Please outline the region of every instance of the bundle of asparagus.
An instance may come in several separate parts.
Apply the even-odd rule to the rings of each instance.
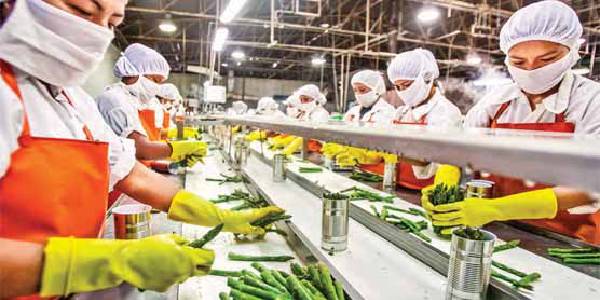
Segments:
[[[229,176],[224,174],[220,174],[221,178],[207,178],[204,180],[209,181],[219,182],[219,185],[226,183],[239,183],[244,181],[243,177],[239,176]]]
[[[366,200],[370,202],[380,202],[393,203],[394,196],[390,195],[388,196],[384,196],[379,194],[355,187],[353,187],[341,191],[338,193],[349,193],[350,199],[352,201]]]
[[[431,238],[427,236],[420,231],[426,230],[428,225],[426,221],[421,221],[415,222],[405,218],[391,214],[386,206],[384,206],[380,213],[375,206],[371,205],[370,207],[372,211],[374,216],[376,216],[382,220],[392,224],[401,230],[410,232],[411,233],[428,243],[432,242]]]
[[[561,259],[563,263],[572,264],[585,264],[600,265],[600,249],[596,248],[548,248],[547,250],[549,255]]]
[[[437,185],[427,194],[429,202],[430,202],[434,205],[448,204],[450,203],[459,202],[464,200],[464,194],[462,190],[458,186],[454,186],[450,187],[442,183]],[[447,238],[451,236],[452,229],[455,227],[451,226],[435,226],[434,224],[433,228],[434,232],[439,236],[445,237]],[[467,234],[471,234],[470,230]]]
[[[504,264],[500,263],[496,261],[492,261],[492,266],[510,275],[504,274],[496,270],[492,270],[491,276],[500,280],[510,283],[513,287],[518,288],[522,288],[530,290],[533,290],[531,283],[541,278],[541,274],[535,272],[528,274],[517,270]],[[516,275],[517,279],[511,277]]]
[[[274,300],[284,299],[291,300],[343,300],[347,298],[340,282],[333,279],[327,267],[322,263],[310,265],[306,267],[301,266],[295,263],[290,263],[291,274],[276,270],[270,269],[259,263],[255,262],[251,264],[258,274],[250,270],[234,271],[222,271],[214,270],[209,274],[220,276],[228,276],[228,285],[231,289],[230,293],[223,292],[219,294],[220,299],[249,300],[265,299]]]
[[[319,167],[299,167],[299,173],[305,174],[306,173],[321,173],[323,172],[323,168]]]
[[[354,171],[350,178],[358,181],[371,182],[382,182],[384,178],[378,175],[360,171]]]

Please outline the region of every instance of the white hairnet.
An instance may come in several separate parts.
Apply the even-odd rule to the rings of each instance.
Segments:
[[[119,58],[116,63],[113,70],[114,75],[119,78],[130,76],[134,76],[154,74],[161,75],[168,77],[170,68],[166,59],[161,54],[143,44],[135,43],[128,46]]]
[[[175,100],[180,101],[182,100],[182,96],[180,95],[179,91],[175,85],[171,83],[164,83],[166,84],[161,84],[160,91],[158,95],[159,96],[163,98]]]
[[[232,109],[238,114],[242,114],[246,112],[247,110],[247,105],[242,101],[234,101],[232,104]]]
[[[259,99],[257,106],[257,111],[272,110],[276,110],[278,109],[278,105],[276,101],[271,97],[263,97]]]
[[[422,74],[429,72],[434,77],[431,79],[437,79],[439,76],[439,71],[436,59],[430,51],[423,49],[417,49],[401,53],[395,56],[390,63],[387,69],[387,74],[389,79],[392,83],[398,80],[415,80]]]
[[[351,84],[360,83],[364,84],[369,87],[376,93],[379,95],[385,94],[385,83],[381,73],[377,71],[369,70],[363,70],[354,74],[351,80]]]
[[[320,91],[318,87],[314,84],[308,84],[301,86],[295,93],[297,97],[302,96],[306,96],[311,98],[315,100],[318,104],[323,105],[325,104],[327,100],[325,96]]]
[[[292,95],[288,96],[286,100],[284,101],[285,105],[292,107],[296,107],[300,104],[299,97],[296,91]]]
[[[530,4],[520,9],[513,14],[504,25],[501,30],[500,37],[500,48],[505,54],[515,45],[522,42],[534,40],[538,40],[549,41],[565,45],[571,49],[578,46],[577,41],[582,35],[583,29],[575,12],[571,7],[559,1],[548,0]]]

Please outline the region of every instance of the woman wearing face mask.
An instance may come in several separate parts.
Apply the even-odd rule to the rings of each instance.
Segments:
[[[160,92],[160,83],[167,79],[169,68],[167,61],[157,52],[141,44],[132,44],[127,48],[114,66],[114,75],[122,80],[107,87],[105,91],[96,98],[98,108],[107,123],[117,135],[135,140],[137,159],[149,161],[169,158],[173,160],[179,160],[183,158],[191,158],[189,163],[193,164],[205,154],[206,146],[204,142],[196,141],[174,141],[167,143],[160,141],[160,130],[162,126],[162,119],[163,113],[156,97]]]
[[[442,94],[434,83],[439,76],[439,71],[435,57],[429,50],[417,49],[398,54],[391,62],[387,70],[388,77],[395,86],[397,94],[405,104],[397,109],[394,123],[401,125],[413,125],[446,127],[450,126],[457,127],[461,125],[462,115],[459,109]],[[406,188],[419,190],[433,183],[433,178],[438,164],[430,163],[424,163],[419,166],[400,161],[397,172],[397,183]]]
[[[264,97],[260,98],[257,105],[257,109],[256,111],[257,115],[271,116],[274,117],[281,118],[285,117],[285,114],[278,109],[278,105],[277,103],[273,98],[269,97]]]
[[[467,113],[465,126],[532,130],[554,132],[578,133],[600,135],[600,84],[574,74],[570,70],[578,59],[578,40],[582,34],[582,27],[575,12],[566,4],[556,1],[542,1],[524,7],[511,16],[501,30],[500,39],[500,48],[507,56],[505,61],[514,83],[501,87],[487,95]],[[451,210],[455,212],[434,215],[434,219],[445,224],[464,224],[478,226],[495,220],[540,219],[531,223],[562,234],[572,235],[598,245],[600,241],[600,215],[596,206],[580,207],[569,211],[568,209],[594,202],[589,195],[567,188],[554,188],[541,184],[526,184],[521,179],[493,176],[484,178],[495,181],[495,192],[499,198],[484,201],[469,199],[459,206],[436,207],[435,211],[444,212]]]
[[[297,116],[299,113],[298,107],[300,103],[298,96],[295,92],[292,95],[288,96],[286,100],[285,99],[284,104],[286,108],[286,116],[293,119],[297,119]]]
[[[344,121],[355,122],[359,121],[375,123],[391,123],[394,117],[394,111],[396,110],[381,97],[385,92],[385,85],[383,77],[379,72],[370,70],[365,70],[355,73],[351,80],[351,84],[358,104],[350,109],[344,116]]]
[[[261,233],[249,223],[281,209],[274,208],[237,212],[222,210],[202,198],[183,190],[170,180],[151,171],[135,161],[132,142],[115,135],[103,121],[92,98],[78,87],[101,61],[113,37],[112,28],[119,25],[123,19],[125,0],[20,0],[0,2],[0,166],[0,298],[4,299],[38,293],[42,296],[65,296],[75,293],[110,288],[126,282],[139,288],[161,291],[192,276],[207,274],[215,256],[211,250],[195,249],[185,246],[186,240],[176,235],[161,235],[135,240],[97,240],[106,212],[106,200],[109,189],[120,190],[144,203],[167,212],[171,219],[209,226],[225,223],[225,229],[234,232]]]
[[[298,109],[298,113],[295,118],[304,121],[317,122],[321,123],[323,122],[327,122],[329,118],[329,113],[322,107],[326,102],[326,97],[321,93],[316,85],[312,84],[308,84],[299,88],[295,93],[297,95],[299,102]]]
[[[171,83],[166,83],[161,85],[160,91],[157,97],[159,100],[162,107],[163,116],[162,129],[167,131],[169,127],[174,128],[175,126],[174,122],[175,116],[183,100],[182,96],[180,95],[179,91],[175,85]]]

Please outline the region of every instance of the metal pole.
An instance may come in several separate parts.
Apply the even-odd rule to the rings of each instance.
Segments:
[[[271,44],[275,44],[274,32],[275,20],[275,13],[276,15],[275,8],[275,0],[271,0],[271,13],[270,32],[270,42]]]
[[[364,51],[367,52],[369,51],[369,43],[370,23],[370,0],[367,0],[366,7],[366,16],[365,35],[365,47]]]

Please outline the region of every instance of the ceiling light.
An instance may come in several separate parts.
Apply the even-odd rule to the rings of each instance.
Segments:
[[[222,63],[221,66],[224,67],[228,67],[228,64],[226,63]]]
[[[278,63],[276,62],[272,64],[272,68],[276,68],[278,65]]]
[[[231,57],[237,60],[242,60],[246,57],[245,56],[244,52],[240,51],[241,50],[237,50],[233,52],[232,51]]]
[[[431,23],[436,20],[440,17],[440,11],[434,8],[430,7],[428,8],[424,8],[420,10],[417,16],[418,20],[423,23]]]
[[[241,66],[241,62],[238,61],[236,64],[236,66]]]
[[[320,27],[324,28],[328,28],[331,26],[327,23],[324,23],[320,25]]]
[[[482,60],[482,59],[478,54],[474,53],[471,53],[466,56],[466,63],[470,65],[477,65],[481,64]]]
[[[174,32],[177,30],[177,26],[176,25],[171,18],[171,16],[172,15],[168,14],[166,16],[165,14],[165,19],[161,21],[161,22],[159,25],[159,29],[164,32]]]
[[[224,44],[227,39],[229,34],[229,30],[226,28],[220,28],[216,30],[215,36],[213,44],[213,50],[217,52],[219,52],[223,50]]]
[[[223,23],[227,23],[231,22],[234,18],[240,11],[243,7],[247,1],[245,0],[230,0],[227,6],[220,16],[219,20]]]
[[[590,71],[590,69],[586,67],[583,67],[579,68],[572,69],[573,74],[581,75],[588,74]]]
[[[313,57],[311,61],[312,65],[317,66],[325,65],[326,61],[324,58],[320,57]]]
[[[581,45],[585,43],[586,41],[586,39],[584,38],[579,38],[577,41],[578,45]]]

